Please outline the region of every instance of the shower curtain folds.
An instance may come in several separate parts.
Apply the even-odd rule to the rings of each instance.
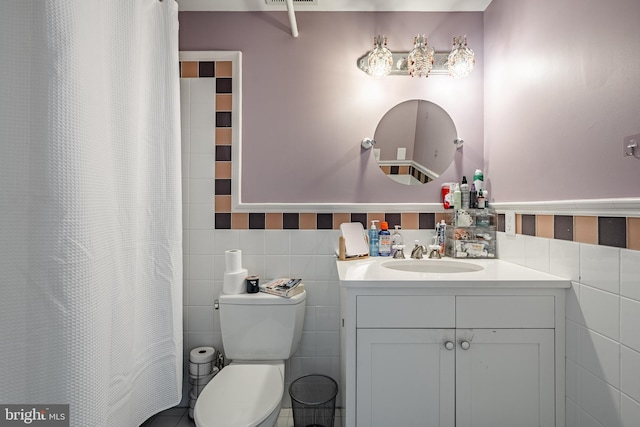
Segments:
[[[143,0],[7,0],[0,7],[0,275],[0,405],[69,404],[70,426],[138,426],[153,414],[180,403],[182,386],[182,242],[177,4],[173,1]]]

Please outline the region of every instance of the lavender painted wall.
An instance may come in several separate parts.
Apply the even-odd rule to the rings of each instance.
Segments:
[[[471,175],[476,168],[483,167],[483,18],[481,13],[397,13],[313,12],[297,13],[300,36],[296,39],[291,37],[286,13],[248,13],[182,12],[180,16],[180,50],[239,50],[243,52],[243,104],[242,201],[254,203],[327,203],[438,202],[441,183],[459,179],[464,174]],[[403,100],[422,98],[439,104],[450,114],[465,145],[447,171],[433,184],[410,187],[393,182],[380,171],[370,151],[361,151],[360,142],[363,137],[373,137],[378,122],[386,111]],[[396,51],[409,51],[416,33],[425,33],[437,51],[448,51],[454,35],[466,34],[477,58],[476,69],[468,79],[455,80],[447,76],[432,76],[426,79],[393,76],[376,81],[356,68],[356,60],[371,48],[373,38],[377,33],[389,36],[389,47]]]
[[[623,137],[640,133],[640,27],[640,3],[636,0],[617,0],[605,2],[598,0],[494,0],[484,14],[485,66],[485,175],[489,180],[492,198],[500,202],[639,197],[640,160],[622,157]]]

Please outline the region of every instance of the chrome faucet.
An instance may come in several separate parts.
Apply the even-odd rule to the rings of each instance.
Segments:
[[[421,246],[417,240],[416,239],[414,248],[412,250],[411,254],[411,258],[416,259],[422,259],[423,257],[424,252],[426,252],[426,248],[422,245]]]

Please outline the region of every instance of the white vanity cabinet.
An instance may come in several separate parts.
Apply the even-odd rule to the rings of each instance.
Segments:
[[[506,283],[483,282],[474,287],[469,283],[442,283],[383,282],[373,283],[341,281],[341,312],[343,323],[341,338],[343,403],[346,427],[426,426],[432,427],[564,427],[564,292],[569,283],[557,278],[556,282]]]

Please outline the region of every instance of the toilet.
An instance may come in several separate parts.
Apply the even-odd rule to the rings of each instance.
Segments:
[[[194,410],[194,419],[197,427],[272,427],[276,424],[284,391],[284,363],[297,349],[301,340],[305,309],[306,290],[288,299],[263,293],[252,294],[224,295],[219,296],[220,325],[225,356],[232,362],[220,371],[203,389],[196,402]]]

